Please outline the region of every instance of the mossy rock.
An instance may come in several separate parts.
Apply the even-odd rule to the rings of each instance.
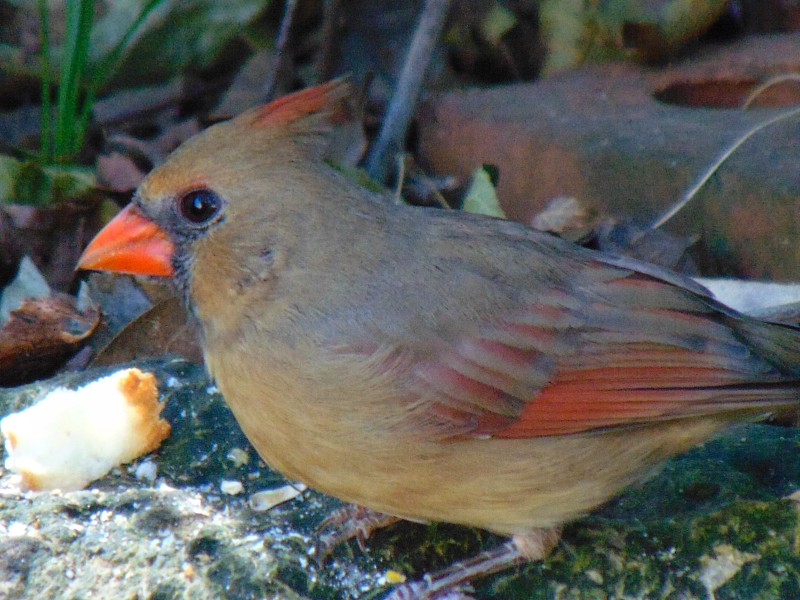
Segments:
[[[254,512],[246,500],[255,491],[285,484],[283,478],[266,467],[251,448],[201,366],[169,358],[136,363],[139,368],[156,372],[172,433],[159,450],[145,459],[158,465],[158,477],[153,483],[135,478],[135,464],[117,469],[84,491],[64,493],[18,493],[6,473],[0,482],[0,596],[24,598],[59,597],[240,598],[380,598],[388,589],[383,578],[390,569],[415,578],[502,541],[485,532],[444,524],[421,525],[402,522],[373,535],[364,554],[355,543],[341,545],[324,567],[317,567],[312,555],[315,527],[338,502],[311,491],[268,512]],[[800,543],[797,538],[799,506],[788,497],[800,487],[800,433],[796,429],[750,424],[732,430],[719,438],[668,462],[660,473],[593,514],[566,526],[562,541],[544,563],[524,565],[474,583],[476,598],[530,599],[544,598],[800,598]],[[57,384],[74,387],[109,373],[109,368],[66,375],[26,387],[0,391],[0,415],[20,409]],[[220,481],[234,479],[243,483],[244,493],[233,497],[220,492]]]

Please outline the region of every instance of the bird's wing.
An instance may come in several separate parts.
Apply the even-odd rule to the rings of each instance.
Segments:
[[[413,369],[420,400],[414,413],[439,427],[443,434],[515,438],[567,434],[668,419],[745,410],[768,412],[770,408],[800,399],[800,383],[760,355],[785,341],[786,335],[800,347],[800,333],[794,329],[755,321],[725,312],[705,295],[650,274],[595,261],[569,291],[554,289],[537,295],[518,309],[494,316],[483,329],[449,340]],[[775,328],[781,341],[774,344],[768,328]],[[753,350],[752,336],[759,337],[760,353]],[[745,332],[736,328],[739,321],[748,323]]]

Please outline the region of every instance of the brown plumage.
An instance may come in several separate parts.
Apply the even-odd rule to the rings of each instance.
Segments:
[[[184,144],[145,180],[130,206],[95,239],[81,259],[80,267],[173,276],[201,328],[207,366],[252,444],[272,467],[327,493],[390,515],[476,526],[516,537],[502,561],[491,555],[463,579],[545,551],[541,529],[554,527],[594,508],[653,470],[664,458],[693,446],[734,421],[757,418],[800,400],[800,332],[793,327],[754,320],[719,305],[701,287],[657,267],[585,250],[519,224],[449,211],[408,207],[379,198],[347,180],[322,161],[328,124],[350,90],[340,81],[297,93],[213,127]],[[406,589],[432,594],[439,590],[425,585]]]

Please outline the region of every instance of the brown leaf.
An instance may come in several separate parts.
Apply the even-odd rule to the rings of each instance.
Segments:
[[[51,297],[26,300],[19,309],[12,312],[8,321],[0,330],[0,385],[7,386],[16,385],[49,375],[78,350],[86,339],[93,333],[101,320],[98,309],[91,308],[82,312],[77,309],[75,299],[65,294],[56,294]]]
[[[202,363],[203,358],[196,334],[196,328],[188,320],[185,311],[178,297],[172,297],[155,305],[127,324],[98,354],[93,363],[95,365],[107,365],[130,361],[156,354],[172,353],[183,357],[192,362]]]
[[[606,219],[600,222],[595,232],[595,246],[601,251],[619,254],[674,270],[685,275],[691,276],[697,274],[697,268],[689,251],[697,241],[697,237],[677,235],[660,229],[653,229],[632,220],[620,220]]]
[[[267,84],[275,67],[276,57],[273,50],[265,48],[257,51],[246,61],[235,77],[212,114],[214,118],[228,118],[238,114],[251,107],[269,101]]]
[[[164,128],[160,135],[147,143],[150,149],[148,156],[158,156],[163,159],[185,141],[200,132],[201,128],[197,119],[192,118],[172,124]]]
[[[139,186],[146,173],[140,169],[132,158],[118,151],[114,151],[109,154],[100,155],[97,160],[97,174],[98,184],[105,189],[117,192],[130,192]]]
[[[12,204],[0,204],[0,272],[7,268],[12,274],[22,256],[29,255],[52,288],[63,291],[69,287],[74,276],[74,269],[81,251],[101,227],[101,202],[99,196],[77,201],[67,201],[43,208]]]
[[[571,196],[560,196],[553,199],[540,211],[531,218],[530,226],[538,230],[548,232],[576,242],[587,237],[594,227],[597,215],[576,198]]]

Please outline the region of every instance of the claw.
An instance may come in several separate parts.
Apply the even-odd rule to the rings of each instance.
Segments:
[[[315,545],[315,555],[317,563],[322,567],[336,546],[353,538],[357,540],[359,547],[362,551],[366,551],[366,541],[374,531],[387,526],[399,520],[397,517],[377,512],[361,506],[350,504],[334,511],[322,521],[317,529],[317,541]],[[325,532],[326,528],[332,531]]]

